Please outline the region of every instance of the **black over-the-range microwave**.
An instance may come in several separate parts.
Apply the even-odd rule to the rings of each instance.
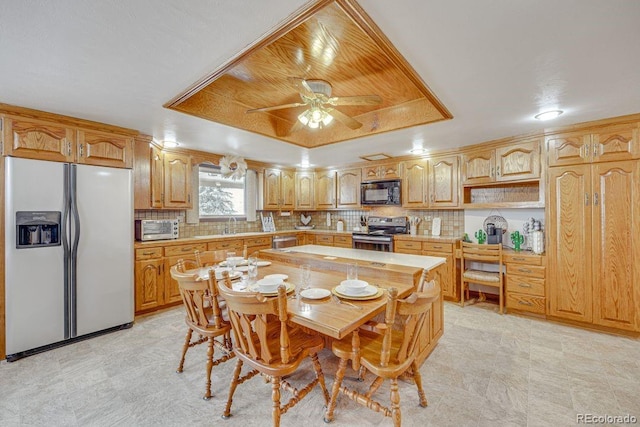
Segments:
[[[365,182],[361,183],[361,205],[401,205],[401,180],[389,180],[387,181],[379,181]]]

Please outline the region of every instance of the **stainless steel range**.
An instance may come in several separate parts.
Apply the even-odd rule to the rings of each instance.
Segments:
[[[393,234],[406,234],[408,229],[408,222],[406,217],[372,217],[367,218],[368,232],[352,232],[352,247],[356,249],[362,249],[380,251],[393,252]]]

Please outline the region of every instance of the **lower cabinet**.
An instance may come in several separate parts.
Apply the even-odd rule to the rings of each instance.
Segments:
[[[135,313],[156,309],[164,304],[164,271],[163,248],[150,248],[148,249],[137,249],[135,253]]]
[[[334,236],[329,234],[319,234],[315,235],[314,243],[317,245],[332,246],[334,246]]]
[[[170,304],[182,301],[177,282],[171,278],[170,270],[181,258],[185,261],[195,263],[195,251],[206,251],[207,244],[194,244],[164,247],[165,263],[165,291],[164,304]]]
[[[446,258],[446,262],[440,271],[440,284],[444,299],[457,301],[460,298],[457,290],[457,271],[455,257],[455,244],[447,242],[437,242],[426,240],[420,240],[416,239],[408,240],[397,239],[394,243],[395,247],[395,252],[416,255],[425,255]]]
[[[352,248],[352,237],[349,235],[334,235],[333,238],[333,244],[335,247]]]
[[[503,257],[506,268],[505,282],[506,306],[508,310],[513,310],[522,311],[544,315],[546,312],[546,304],[545,281],[546,274],[543,256],[529,253],[512,253],[506,252]]]

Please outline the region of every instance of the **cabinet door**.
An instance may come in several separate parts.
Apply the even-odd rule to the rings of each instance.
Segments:
[[[385,180],[396,179],[400,179],[401,175],[400,174],[399,163],[388,164],[380,165],[378,174],[381,179]]]
[[[279,205],[280,195],[280,179],[281,171],[278,169],[266,169],[264,175],[264,209],[278,209]]]
[[[73,162],[75,155],[75,131],[70,128],[45,122],[34,120],[15,119],[8,117],[4,117],[4,154],[15,157],[64,162]]]
[[[548,282],[549,314],[568,319],[587,322],[592,321],[592,294],[591,229],[591,196],[590,165],[577,165],[575,166],[549,169],[549,186],[547,206],[549,210],[547,225],[549,247],[548,253],[549,278]]]
[[[182,301],[182,298],[180,294],[178,282],[171,277],[170,270],[173,265],[177,264],[178,260],[182,259],[185,261],[190,261],[195,263],[195,257],[192,250],[190,253],[184,255],[180,255],[169,257],[165,257],[165,264],[164,269],[166,273],[165,277],[164,304],[169,304]]]
[[[342,208],[354,208],[360,206],[360,193],[361,173],[360,169],[340,170],[337,175],[337,190],[338,194],[337,203],[337,207]]]
[[[372,166],[364,167],[361,169],[361,173],[362,181],[376,180],[380,179],[379,174],[379,169],[380,167],[376,165],[377,166]]]
[[[637,240],[640,229],[640,215],[637,210],[640,205],[640,161],[627,161],[625,162],[602,163],[592,165],[593,213],[592,239],[593,261],[593,287],[594,305],[593,322],[600,325],[629,330],[640,330],[640,274],[640,245]]]
[[[122,168],[133,168],[133,138],[102,132],[80,130],[78,133],[78,142],[77,163],[83,164]]]
[[[538,179],[540,176],[540,143],[537,139],[532,141],[523,142],[513,146],[503,147],[496,149],[496,181],[505,181],[531,179]]]
[[[571,133],[567,133],[550,136],[546,138],[548,157],[548,166],[558,166],[589,163],[589,159],[586,155],[586,148],[590,143],[590,135],[580,132],[575,132]]]
[[[423,207],[427,206],[427,191],[428,169],[426,160],[416,160],[414,161],[406,161],[402,163],[402,173],[403,177],[402,188],[402,205],[405,207]]]
[[[462,160],[463,178],[463,184],[468,185],[488,183],[495,181],[495,150],[488,150],[486,151],[476,151],[463,154]]]
[[[163,268],[164,262],[162,259],[154,259],[150,260],[135,261],[135,313],[142,311],[158,308],[163,304],[164,282],[164,272]]]
[[[163,206],[166,208],[191,208],[191,161],[190,156],[186,155],[164,152],[164,197]]]
[[[336,193],[335,179],[336,171],[324,171],[322,172],[316,172],[315,177],[315,186],[316,208],[320,209],[327,208],[335,208],[336,204],[335,191]]]
[[[458,183],[459,165],[458,156],[448,156],[450,157],[434,158],[430,160],[429,177],[429,207],[457,207],[459,203],[459,187]]]
[[[635,159],[640,157],[640,145],[639,126],[637,123],[632,125],[620,125],[607,127],[597,132],[592,134],[592,144],[591,155],[594,162]]]
[[[164,156],[161,150],[155,147],[151,147],[150,156],[150,203],[152,208],[163,208],[164,171]]]
[[[296,187],[295,189],[296,209],[305,210],[309,210],[314,209],[314,172],[297,172],[295,175],[295,183]]]
[[[291,170],[282,170],[280,177],[280,208],[285,209],[293,209],[295,205],[295,171]]]

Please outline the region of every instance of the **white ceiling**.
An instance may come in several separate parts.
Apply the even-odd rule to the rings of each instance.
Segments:
[[[136,129],[159,140],[174,139],[187,148],[223,154],[236,154],[252,159],[286,165],[329,166],[359,161],[358,156],[382,152],[394,156],[406,155],[416,145],[433,150],[456,147],[535,131],[549,125],[556,126],[640,112],[640,0],[359,0],[367,12],[454,116],[452,120],[363,138],[310,150],[168,110],[161,106],[225,62],[304,4],[305,0],[189,0],[56,0],[4,1],[0,13],[0,102],[22,106]],[[558,107],[566,112],[552,123],[533,120],[533,114]]]

